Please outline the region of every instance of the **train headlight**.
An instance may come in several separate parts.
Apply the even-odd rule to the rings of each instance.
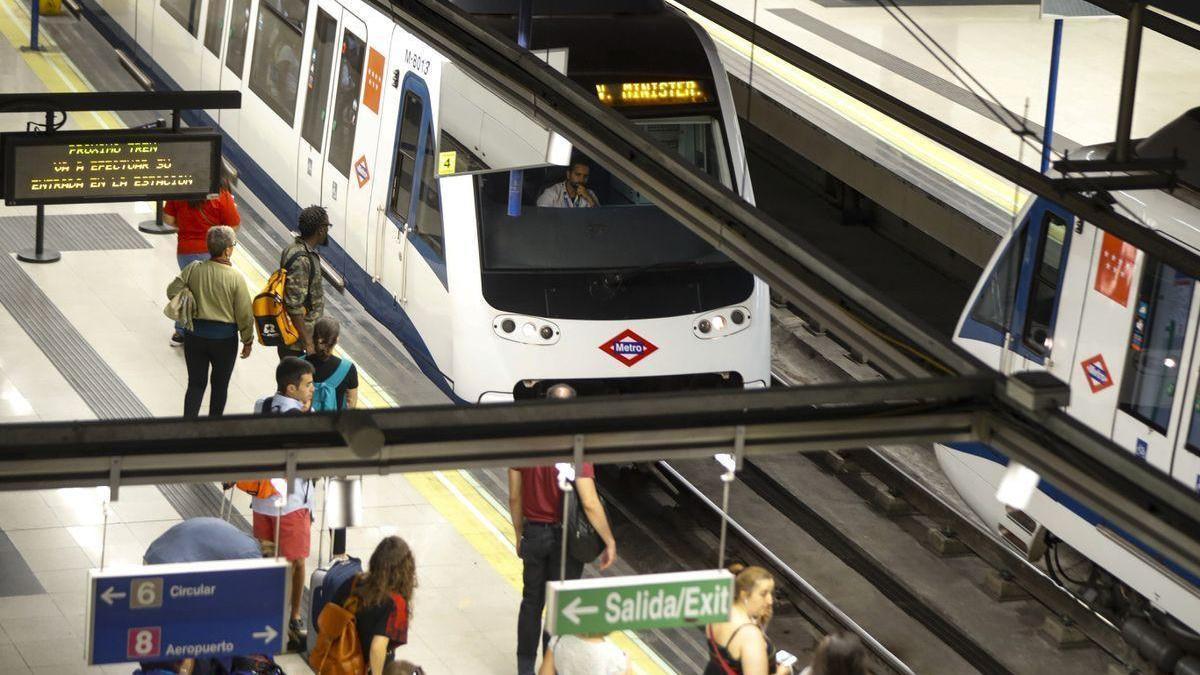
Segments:
[[[700,339],[713,339],[728,336],[746,329],[750,324],[751,315],[745,307],[734,307],[720,310],[698,317],[693,324],[693,334]]]
[[[516,315],[500,315],[493,318],[493,330],[496,336],[509,341],[533,345],[551,345],[557,343],[561,334],[559,327],[552,322],[536,317]]]

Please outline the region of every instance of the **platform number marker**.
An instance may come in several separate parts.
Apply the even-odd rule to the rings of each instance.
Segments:
[[[456,151],[444,151],[439,153],[438,158],[438,175],[449,175],[454,173],[456,165]]]
[[[1113,380],[1102,355],[1098,354],[1081,362],[1084,373],[1092,393],[1097,393],[1113,385]]]
[[[141,660],[159,657],[161,653],[161,627],[135,627],[128,630],[127,656],[130,661]]]

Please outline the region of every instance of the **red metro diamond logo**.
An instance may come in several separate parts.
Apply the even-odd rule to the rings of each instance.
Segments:
[[[627,329],[599,347],[603,351],[627,366],[631,367],[657,350],[656,346],[638,335],[631,330]]]

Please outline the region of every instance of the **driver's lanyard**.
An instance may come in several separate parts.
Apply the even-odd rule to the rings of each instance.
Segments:
[[[563,193],[563,197],[565,208],[580,208],[583,201],[582,193],[573,199],[567,190],[564,186]]]

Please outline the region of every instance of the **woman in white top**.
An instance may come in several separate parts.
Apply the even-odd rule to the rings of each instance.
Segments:
[[[605,634],[592,634],[590,635],[567,635],[556,638],[544,653],[542,664],[538,675],[632,675],[632,670],[628,656],[618,647],[607,640]]]

